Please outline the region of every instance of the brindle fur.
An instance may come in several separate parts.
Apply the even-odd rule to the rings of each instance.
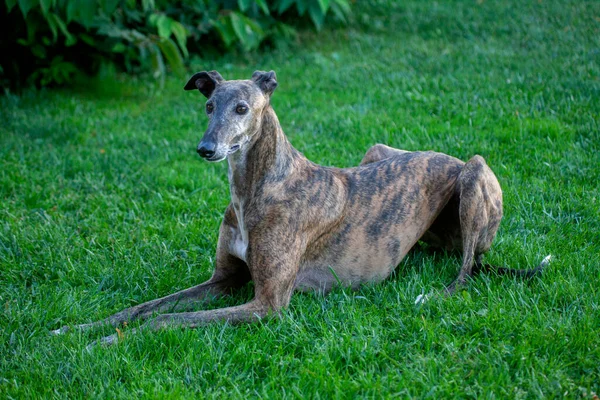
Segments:
[[[212,162],[228,158],[231,201],[226,210],[220,229],[214,274],[207,282],[171,295],[126,309],[102,321],[78,326],[83,329],[108,323],[114,326],[137,319],[146,319],[161,312],[142,326],[156,329],[169,326],[194,327],[215,321],[244,322],[257,320],[286,307],[294,290],[312,290],[327,292],[339,281],[353,287],[387,278],[405,255],[420,239],[434,246],[463,251],[463,260],[458,277],[446,290],[449,295],[462,286],[475,267],[481,269],[480,256],[489,250],[502,218],[502,191],[496,178],[482,157],[475,156],[465,163],[451,156],[434,152],[407,152],[378,144],[369,149],[359,167],[342,169],[319,166],[308,160],[289,143],[270,104],[270,97],[277,84],[274,72],[255,72],[251,80],[226,81],[215,71],[195,74],[184,89],[198,89],[207,97],[212,109],[209,126],[198,148],[199,153]],[[246,304],[213,310],[175,313],[203,300],[227,294],[250,282],[254,281],[255,297]],[[114,334],[101,341],[107,345],[119,338]],[[248,109],[245,114],[236,113],[240,104]]]

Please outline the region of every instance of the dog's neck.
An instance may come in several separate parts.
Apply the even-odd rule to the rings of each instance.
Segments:
[[[307,161],[302,154],[295,149],[287,139],[281,128],[279,121],[272,107],[268,105],[263,112],[259,129],[250,139],[249,143],[237,152],[228,157],[229,171],[229,178],[231,193],[243,200],[250,198],[262,185],[267,179],[271,181],[282,181],[296,168]]]

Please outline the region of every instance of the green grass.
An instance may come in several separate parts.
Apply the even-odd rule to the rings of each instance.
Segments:
[[[486,274],[473,280],[466,290],[449,299],[434,297],[422,306],[413,304],[417,294],[438,291],[456,276],[460,260],[456,255],[415,251],[406,258],[390,280],[355,291],[339,288],[327,296],[296,294],[281,318],[243,326],[219,324],[196,330],[172,330],[132,335],[115,347],[86,350],[88,343],[111,332],[110,328],[52,338],[48,332],[61,326],[97,320],[121,309],[205,281],[211,274],[220,219],[229,199],[225,165],[202,162],[194,151],[206,125],[201,94],[182,91],[185,80],[171,78],[162,90],[149,80],[129,77],[82,82],[71,90],[30,92],[0,98],[0,397],[103,397],[107,398],[252,397],[480,397],[491,398],[588,397],[600,391],[600,3],[591,1],[429,2],[414,1],[357,3],[355,21],[348,27],[303,34],[298,42],[279,51],[225,57],[195,65],[194,70],[218,69],[225,78],[248,78],[255,69],[276,69],[280,85],[272,101],[290,141],[314,162],[342,167],[356,165],[370,145],[379,142],[410,150],[435,149],[467,160],[476,153],[485,157],[504,189],[505,219],[486,261],[516,267],[533,266],[549,253],[556,257],[544,276],[529,282]],[[213,306],[235,305],[251,298],[250,287],[235,298],[220,300]]]

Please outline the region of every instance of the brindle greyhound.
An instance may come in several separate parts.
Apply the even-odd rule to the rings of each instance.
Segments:
[[[205,106],[210,123],[196,151],[211,163],[228,159],[231,200],[220,228],[215,271],[207,282],[171,295],[128,308],[101,321],[78,326],[84,328],[107,324],[115,326],[136,319],[145,319],[163,311],[143,325],[155,329],[174,326],[194,327],[215,321],[244,322],[256,320],[287,306],[294,289],[327,292],[338,282],[354,287],[366,282],[378,282],[387,277],[419,239],[433,246],[463,250],[463,261],[458,277],[446,290],[449,295],[465,284],[467,277],[483,267],[481,257],[490,247],[502,218],[502,192],[497,179],[482,157],[476,155],[465,163],[451,156],[434,152],[407,152],[378,144],[369,149],[359,167],[342,169],[318,166],[308,160],[288,142],[269,100],[277,85],[275,72],[256,71],[251,80],[225,81],[217,71],[196,73],[185,86],[185,90],[198,89],[208,100]],[[255,298],[246,304],[213,310],[175,313],[201,300],[230,293],[250,281],[254,281]],[[541,270],[545,262],[533,270],[512,270],[499,268],[498,272],[510,272],[530,276]],[[106,345],[115,342],[119,336],[113,335],[102,340]],[[54,332],[63,333],[66,327]]]

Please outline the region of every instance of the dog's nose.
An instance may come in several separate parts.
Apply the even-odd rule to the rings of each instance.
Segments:
[[[212,157],[215,153],[216,146],[215,143],[200,143],[197,148],[197,152],[200,156],[204,158],[208,158]]]

